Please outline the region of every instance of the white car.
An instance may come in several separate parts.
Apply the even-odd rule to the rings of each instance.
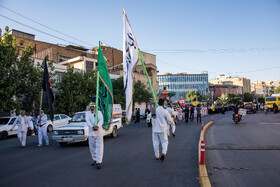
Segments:
[[[88,139],[89,129],[86,122],[86,111],[82,111],[84,112],[76,112],[69,124],[55,129],[53,134],[52,139],[57,141],[62,146],[63,146],[69,143],[82,142],[86,142]],[[118,104],[114,104],[113,109],[113,113],[112,122],[109,129],[108,130],[104,130],[104,136],[109,135],[110,135],[115,138],[116,136],[117,138],[118,130],[122,127],[122,119],[121,106]]]
[[[13,130],[14,131],[10,131],[11,128],[13,124],[17,117],[17,116],[12,117],[10,116],[8,117],[0,117],[0,139],[5,139],[9,136],[12,135],[16,135],[17,133],[17,128],[19,127],[15,126]]]
[[[52,123],[50,119],[49,121],[49,117],[47,123],[48,127],[47,125],[47,131],[50,132],[54,131],[52,130],[61,126],[67,125],[71,119],[69,116],[62,114],[56,114],[55,113],[54,118]]]

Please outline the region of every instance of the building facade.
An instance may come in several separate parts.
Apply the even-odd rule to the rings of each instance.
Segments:
[[[203,74],[205,73],[199,74],[190,74],[184,73],[174,74],[166,73],[163,75],[158,75],[157,77],[159,84],[159,90],[163,90],[165,88],[169,91],[175,92],[177,94],[173,97],[172,98],[173,100],[177,100],[181,98],[186,98],[186,94],[191,91],[195,91],[203,95],[208,93],[209,90],[208,85],[208,74]]]
[[[209,89],[211,98],[215,101],[216,100],[224,93],[227,94],[233,94],[237,96],[242,96],[242,87],[240,86],[229,84],[219,85],[215,85],[209,84]]]
[[[210,84],[215,85],[223,85],[227,83],[229,83],[233,85],[240,86],[242,87],[242,95],[244,95],[244,93],[251,93],[251,83],[250,79],[245,78],[241,77],[234,77],[222,75],[218,76],[213,80],[210,81]]]
[[[280,86],[280,81],[257,81],[253,83],[252,84],[251,88],[253,93],[256,95],[265,97],[267,96],[271,96],[274,92],[276,88]]]

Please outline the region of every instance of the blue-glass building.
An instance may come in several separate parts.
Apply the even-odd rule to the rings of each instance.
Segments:
[[[159,83],[159,90],[163,90],[165,86],[167,91],[172,91],[176,93],[176,96],[172,97],[172,99],[186,98],[186,94],[191,91],[195,91],[203,95],[207,93],[209,89],[208,84],[208,74],[203,73],[201,74],[188,74],[184,73],[176,74],[171,74],[167,73],[169,74],[160,75],[156,76]]]

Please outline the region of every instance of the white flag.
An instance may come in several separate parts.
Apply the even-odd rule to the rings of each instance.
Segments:
[[[129,124],[131,120],[132,114],[133,99],[132,95],[133,89],[133,82],[132,75],[133,69],[138,59],[138,45],[137,43],[131,27],[124,9],[123,10],[123,61],[123,74],[124,86],[126,98],[126,123]]]

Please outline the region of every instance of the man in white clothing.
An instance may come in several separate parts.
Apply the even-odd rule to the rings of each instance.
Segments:
[[[89,104],[90,109],[91,110],[86,113],[86,121],[89,128],[89,135],[88,139],[90,152],[93,160],[92,166],[96,166],[97,164],[97,168],[100,169],[102,168],[103,150],[104,150],[103,139],[103,126],[102,128],[103,122],[103,116],[101,112],[102,111],[98,111],[97,121],[97,125],[95,125],[95,112],[96,106],[94,102],[93,102]]]
[[[47,115],[43,113],[45,112],[42,110],[41,109],[40,114],[37,119],[38,119],[38,126],[37,124],[38,128],[38,136],[39,142],[38,147],[42,147],[42,138],[44,137],[47,147],[49,144],[49,139],[47,133]]]
[[[11,132],[15,126],[18,125],[17,134],[18,137],[20,141],[22,147],[25,147],[26,143],[26,137],[28,126],[28,119],[26,115],[25,116],[25,111],[21,111],[21,114],[17,117],[12,126],[10,130]]]
[[[167,110],[163,108],[164,104],[164,99],[159,99],[159,106],[156,110],[156,119],[154,120],[155,122],[153,125],[153,144],[155,155],[157,160],[159,160],[159,159],[163,161],[165,158],[167,151],[168,144],[167,129],[168,124],[170,124],[173,122],[171,117]],[[160,158],[159,151],[159,145],[161,142],[162,150],[162,154]]]
[[[175,131],[176,127],[174,121],[174,110],[172,109],[170,104],[168,102],[167,106],[166,110],[167,110],[171,117],[173,119],[171,124],[168,124],[167,131],[167,135],[170,136],[170,125],[171,127],[173,136],[175,137]]]
[[[35,136],[34,130],[33,119],[32,112],[29,112],[29,116],[27,116],[28,118],[28,129],[29,127],[31,131],[31,135],[34,136]]]

